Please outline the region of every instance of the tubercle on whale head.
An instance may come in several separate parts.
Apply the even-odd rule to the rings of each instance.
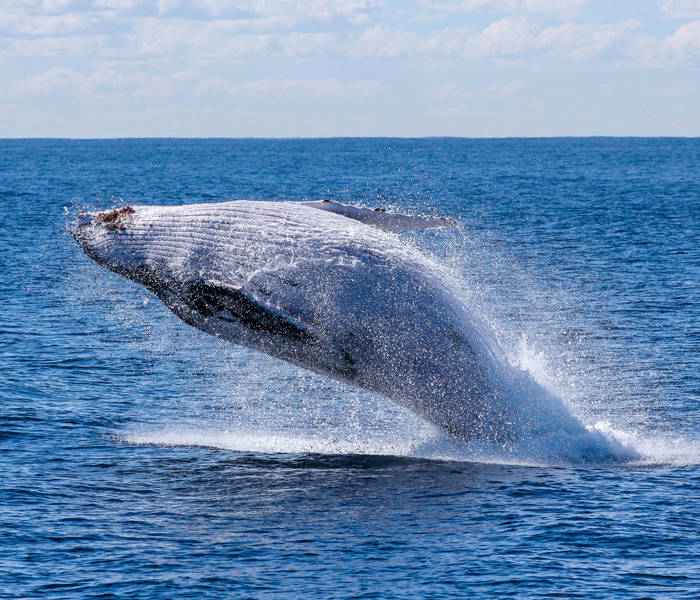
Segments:
[[[121,208],[117,208],[107,211],[101,212],[96,215],[96,221],[104,226],[108,229],[117,229],[122,230],[125,226],[125,220],[136,211],[131,205],[127,205]]]
[[[95,213],[96,212],[81,212],[71,228],[71,236],[82,245],[86,238],[86,232],[89,226],[102,226],[107,230],[113,231],[115,230],[120,231],[124,230],[128,220],[136,211],[130,204],[125,206]]]

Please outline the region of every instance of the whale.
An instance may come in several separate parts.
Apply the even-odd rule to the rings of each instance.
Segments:
[[[572,422],[561,403],[540,400],[543,392],[528,374],[508,366],[487,328],[460,297],[444,267],[401,237],[400,230],[454,227],[455,221],[445,217],[406,215],[324,201],[306,202],[234,201],[171,206],[130,205],[106,211],[80,213],[70,232],[90,259],[153,292],[181,321],[206,333],[387,398],[456,437],[507,443],[529,419]],[[527,400],[512,402],[514,392]]]

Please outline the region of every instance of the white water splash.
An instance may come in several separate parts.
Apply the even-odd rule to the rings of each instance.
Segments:
[[[367,431],[352,430],[316,431],[253,431],[243,428],[221,428],[205,423],[199,425],[167,426],[139,429],[116,436],[118,440],[129,444],[174,447],[184,446],[218,448],[226,451],[283,454],[374,455],[451,461],[532,466],[619,466],[699,464],[700,446],[681,439],[671,443],[667,440],[662,444],[648,439],[635,438],[599,424],[582,435],[560,433],[539,437],[526,438],[507,445],[500,445],[476,440],[466,441],[457,440],[429,425],[404,431],[395,431],[389,434],[383,430]]]
[[[683,438],[654,438],[635,436],[600,423],[591,429],[591,434],[599,437],[607,447],[613,446],[619,449],[619,460],[611,462],[607,452],[597,456],[590,453],[590,439],[583,440],[565,437],[523,440],[522,444],[500,447],[481,442],[463,442],[451,439],[435,429],[428,427],[417,436],[406,437],[379,435],[324,435],[325,432],[303,433],[256,432],[232,429],[219,429],[209,426],[178,427],[174,426],[139,430],[115,436],[119,441],[130,444],[172,447],[203,447],[243,453],[352,455],[387,456],[447,461],[546,467],[557,466],[582,467],[596,467],[613,466],[630,468],[649,467],[679,467],[700,465],[700,441]]]

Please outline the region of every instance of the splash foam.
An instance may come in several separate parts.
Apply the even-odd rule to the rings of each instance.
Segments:
[[[205,447],[243,453],[358,455],[392,456],[435,460],[531,466],[599,466],[626,463],[630,465],[643,463],[654,464],[660,462],[658,457],[640,455],[633,447],[622,442],[612,432],[592,429],[581,435],[563,434],[525,439],[504,446],[476,440],[468,442],[454,439],[432,427],[427,427],[417,432],[395,432],[392,436],[379,432],[336,432],[333,436],[322,433],[258,431],[254,432],[243,429],[219,429],[206,425],[199,426],[144,429],[117,436],[120,441],[131,444],[173,447]],[[667,456],[663,463],[676,464],[675,457]]]

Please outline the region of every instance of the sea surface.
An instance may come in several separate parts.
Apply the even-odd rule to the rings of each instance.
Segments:
[[[700,139],[479,139],[214,140],[0,140],[0,598],[339,598],[700,598]],[[630,450],[617,460],[596,460],[558,448],[554,438],[528,452],[505,447],[498,452],[457,442],[389,401],[214,338],[183,324],[146,290],[92,263],[67,233],[79,211],[131,204],[178,204],[246,199],[299,201],[325,199],[409,212],[452,216],[458,228],[396,234],[444,264],[462,300],[488,326],[510,362],[551,390],[592,430]]]

